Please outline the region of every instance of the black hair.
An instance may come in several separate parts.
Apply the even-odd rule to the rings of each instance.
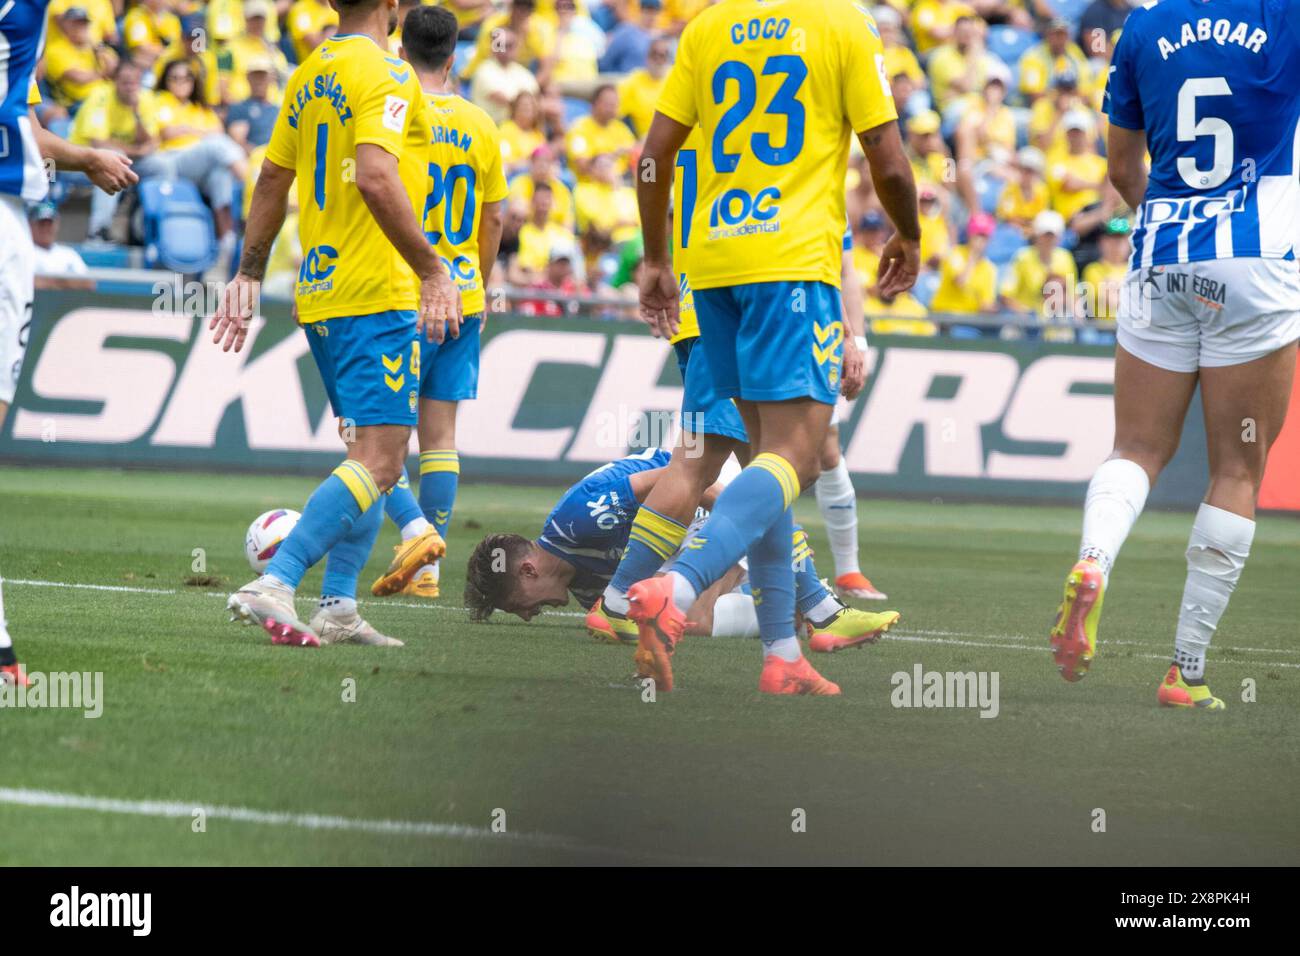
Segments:
[[[420,6],[407,14],[402,30],[401,41],[406,57],[417,69],[430,70],[441,70],[454,53],[459,29],[455,15],[444,7]]]
[[[495,610],[507,603],[515,584],[515,572],[531,545],[529,540],[518,534],[500,533],[486,536],[475,548],[468,559],[464,597],[464,603],[474,621],[487,621]]]

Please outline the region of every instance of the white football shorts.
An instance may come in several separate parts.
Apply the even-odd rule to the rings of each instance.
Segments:
[[[1129,273],[1123,286],[1117,313],[1117,340],[1124,349],[1145,362],[1170,371],[1193,372],[1199,368],[1237,365],[1259,359],[1300,338],[1300,263],[1274,258],[1239,258],[1145,267]]]
[[[34,250],[23,202],[19,197],[3,194],[0,198],[0,402],[12,404],[30,329],[34,291]]]

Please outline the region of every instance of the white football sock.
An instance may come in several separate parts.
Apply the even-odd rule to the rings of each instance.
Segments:
[[[335,616],[351,616],[357,613],[357,603],[355,598],[349,598],[338,596],[322,596],[319,601],[319,609]]]
[[[427,564],[421,567],[416,573],[415,578],[419,578],[426,573],[432,573],[436,582],[440,581],[440,560],[431,564]]]
[[[413,519],[401,528],[401,536],[403,541],[410,540],[422,534],[431,527],[429,522],[425,517],[421,516]]]
[[[1134,523],[1143,510],[1149,490],[1149,478],[1140,465],[1126,459],[1110,459],[1098,468],[1089,484],[1086,498],[1079,558],[1091,558],[1100,565],[1104,580],[1108,580],[1111,568]]]
[[[674,603],[683,614],[689,611],[698,596],[694,588],[681,573],[671,570],[668,574],[671,583]]]
[[[759,636],[758,620],[752,596],[737,591],[719,596],[713,610],[712,637],[722,637],[755,638]]]
[[[816,500],[826,527],[837,578],[847,574],[859,572],[857,500],[846,461],[842,457],[834,469],[822,472],[815,483]]]
[[[602,594],[602,604],[603,608],[618,615],[626,616],[629,608],[626,592],[619,591],[610,583]]]
[[[261,576],[258,581],[258,585],[288,592],[291,599],[296,590],[285,582],[281,580],[273,575],[266,573]]]
[[[7,630],[7,624],[4,612],[2,584],[2,579],[0,579],[0,649],[8,649],[12,648],[12,641]]]
[[[833,594],[829,594],[807,612],[804,616],[815,624],[822,624],[845,607]]]
[[[1203,679],[1206,651],[1238,580],[1249,553],[1256,527],[1255,521],[1202,502],[1194,520],[1187,551],[1188,572],[1180,608],[1175,643],[1174,661],[1187,679]]]
[[[762,642],[764,656],[776,656],[784,661],[792,663],[800,659],[802,652],[798,639],[793,636],[768,642]]]

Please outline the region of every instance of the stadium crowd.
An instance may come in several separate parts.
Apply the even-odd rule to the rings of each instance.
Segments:
[[[1106,178],[1104,90],[1110,54],[1130,7],[1126,0],[894,0],[872,10],[887,52],[884,64],[916,175],[922,220],[923,273],[914,291],[886,300],[876,294],[876,265],[889,231],[856,141],[846,184],[854,270],[861,276],[870,326],[876,332],[934,335],[940,330],[934,315],[1022,317],[1001,332],[1070,340],[1105,339],[1127,264],[1131,213]],[[532,314],[562,315],[587,296],[633,303],[641,248],[632,171],[682,29],[708,0],[444,0],[462,27],[455,65],[463,93],[498,121],[509,191],[499,265],[488,286],[508,288],[516,309]],[[131,156],[142,179],[188,180],[212,212],[215,268],[229,275],[252,190],[292,67],[334,31],[338,16],[324,0],[53,0],[39,82],[41,121],[80,144],[115,148]],[[73,176],[64,185],[90,193],[88,241],[139,242],[139,229],[117,201]],[[301,255],[291,214],[272,255],[265,292],[290,295]],[[33,227],[48,231],[52,213],[47,205],[33,215]],[[608,303],[604,315],[630,314]],[[402,0],[401,15],[419,3]]]

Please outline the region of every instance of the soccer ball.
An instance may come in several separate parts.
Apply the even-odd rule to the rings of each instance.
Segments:
[[[245,552],[252,570],[259,574],[263,574],[284,539],[291,533],[300,518],[300,513],[287,509],[276,509],[263,514],[253,521],[247,532],[245,542]]]

